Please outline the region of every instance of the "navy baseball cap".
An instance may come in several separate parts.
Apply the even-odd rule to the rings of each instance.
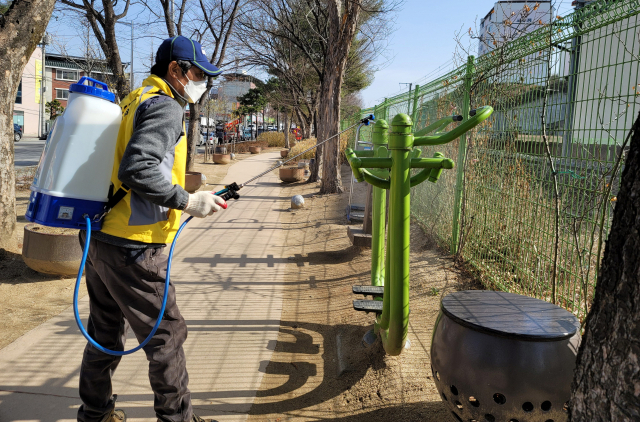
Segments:
[[[170,62],[176,60],[183,60],[188,61],[203,71],[207,76],[219,76],[222,72],[215,65],[211,64],[207,58],[204,50],[199,42],[190,39],[183,36],[176,36],[176,37],[165,39],[157,50],[156,59],[156,63]]]

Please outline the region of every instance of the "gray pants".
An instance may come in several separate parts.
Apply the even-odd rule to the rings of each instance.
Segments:
[[[143,341],[151,331],[159,314],[163,294],[167,260],[162,248],[134,249],[118,247],[91,238],[85,273],[90,303],[90,312],[87,329],[91,337],[105,348],[120,351],[124,350],[127,329],[130,325],[139,342]],[[187,326],[176,305],[174,285],[171,285],[163,319],[155,335],[143,349],[149,362],[149,379],[154,395],[154,407],[157,417],[168,422],[184,422],[192,420],[192,412],[185,355],[182,346],[187,337]],[[79,392],[83,403],[78,410],[78,422],[98,422],[114,408],[111,380],[121,358],[103,353],[88,343],[84,352],[80,374]],[[83,246],[86,234],[80,232],[80,242]]]

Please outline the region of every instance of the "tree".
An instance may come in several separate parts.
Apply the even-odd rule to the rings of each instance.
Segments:
[[[570,421],[623,421],[640,420],[640,313],[640,113],[627,139],[631,138],[630,148],[623,173],[609,236],[607,241],[595,292],[594,302],[586,320],[585,331],[577,358],[577,366],[575,370],[570,407]]]
[[[389,21],[389,12],[397,2],[393,0],[354,0],[347,2],[340,0],[255,0],[256,11],[247,19],[242,24],[254,34],[263,31],[265,35],[278,39],[284,44],[289,43],[295,47],[295,52],[306,58],[306,66],[315,71],[320,85],[319,92],[318,110],[313,114],[318,116],[316,128],[319,143],[337,134],[339,129],[341,94],[346,65],[353,42],[360,35],[362,39],[363,51],[374,54],[380,41],[384,39],[386,25]],[[317,161],[310,180],[315,180],[319,168],[323,168],[321,193],[333,193],[342,191],[339,168],[339,143],[337,138],[323,146],[319,145],[316,153]]]
[[[53,120],[63,113],[65,109],[57,99],[52,100],[52,101],[45,103],[45,111],[49,114],[50,118],[48,119]]]
[[[246,114],[251,115],[256,114],[266,106],[267,102],[266,98],[263,95],[261,88],[252,88],[245,94],[237,98],[240,105],[240,109],[242,114]],[[264,125],[264,118],[263,123]]]
[[[61,4],[65,5],[70,10],[80,14],[86,18],[103,52],[113,76],[115,89],[120,100],[130,93],[130,86],[127,78],[125,74],[117,42],[115,26],[117,22],[126,16],[130,5],[131,0],[126,0],[120,13],[115,12],[118,5],[118,0],[102,0],[100,7],[95,5],[95,0],[60,0]]]
[[[24,68],[42,37],[53,11],[55,0],[43,0],[36,2],[21,0],[14,0],[8,9],[0,17],[0,73],[2,77],[0,81],[0,234],[0,248],[11,248],[16,245],[14,239],[16,228],[15,195],[14,151],[13,140],[13,122],[12,118],[15,99]]]
[[[69,25],[77,28],[77,37],[74,37],[72,41],[74,44],[81,39],[81,55],[76,56],[70,53],[69,49],[69,45],[71,41],[67,38],[54,36],[52,46],[54,51],[65,57],[66,60],[72,63],[83,72],[84,76],[94,77],[95,73],[100,73],[99,80],[106,83],[113,90],[117,90],[117,82],[120,77],[109,74],[110,70],[106,61],[102,50],[95,42],[95,38],[91,34],[91,28],[88,21],[84,20],[80,20],[76,22],[69,22]]]
[[[206,29],[202,30],[198,29],[193,32],[199,36],[196,37],[200,43],[207,34],[213,38],[213,51],[210,57],[210,62],[221,68],[225,62],[226,53],[231,35],[234,30],[239,8],[241,4],[245,0],[210,0],[206,3],[205,0],[199,0],[203,16],[203,20],[201,24]],[[187,170],[192,170],[193,168],[197,142],[199,138],[199,132],[200,112],[203,105],[206,101],[213,84],[213,79],[209,78],[206,91],[198,102],[189,105],[190,114],[189,117],[189,126],[187,136],[188,143],[187,164]]]

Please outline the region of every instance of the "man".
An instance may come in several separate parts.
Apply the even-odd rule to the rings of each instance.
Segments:
[[[85,274],[90,303],[88,333],[104,348],[123,351],[127,329],[131,327],[140,343],[148,336],[159,315],[165,283],[167,257],[163,252],[165,246],[173,241],[180,223],[181,209],[192,216],[204,217],[220,210],[225,201],[209,192],[189,194],[183,189],[185,174],[187,146],[184,125],[184,106],[199,100],[206,90],[207,78],[220,75],[221,71],[209,63],[200,44],[187,38],[179,36],[164,41],[157,51],[156,62],[142,87],[132,92],[121,103],[123,118],[118,136],[111,182],[116,197],[121,197],[104,219],[102,230],[92,234]],[[157,332],[144,348],[149,364],[149,377],[154,396],[154,408],[159,422],[207,422],[192,413],[185,356],[182,346],[187,336],[186,324],[176,304],[175,289],[171,284],[165,312]],[[83,403],[78,410],[78,422],[121,422],[127,420],[124,411],[115,408],[116,395],[112,395],[111,379],[121,357],[106,355],[87,343],[84,353],[80,375],[80,396]],[[81,233],[81,244],[86,236]]]

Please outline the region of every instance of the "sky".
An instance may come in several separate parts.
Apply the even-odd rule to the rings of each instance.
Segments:
[[[454,65],[453,56],[456,45],[455,36],[458,31],[465,33],[490,11],[494,4],[495,0],[405,0],[403,5],[392,16],[394,20],[394,30],[388,39],[388,48],[375,64],[377,70],[372,84],[361,92],[365,108],[379,104],[384,98],[393,96],[409,89],[408,83],[424,83],[451,69]],[[166,28],[161,24],[142,25],[137,22],[150,22],[148,11],[138,5],[133,5],[124,21],[136,21],[134,37],[134,69],[136,83],[140,84],[144,76],[148,74],[152,54],[165,36]],[[47,30],[55,39],[54,45],[48,47],[49,52],[58,52],[63,44],[70,54],[82,55],[81,28],[67,15],[56,10],[50,22]],[[123,25],[117,25],[117,38],[123,62],[130,62],[131,46],[130,27]],[[572,10],[571,0],[555,0],[557,13],[563,15]]]
[[[461,30],[465,34],[470,27],[475,28],[480,21],[492,8],[495,0],[455,0],[451,1],[433,0],[407,0],[396,16],[395,30],[390,39],[389,50],[391,61],[383,58],[378,64],[381,68],[376,72],[373,83],[362,92],[365,109],[381,103],[385,97],[391,97],[409,89],[408,83],[424,83],[453,68],[453,57],[456,46],[456,33]],[[557,8],[559,14],[569,13],[572,9],[570,0],[557,0]]]

